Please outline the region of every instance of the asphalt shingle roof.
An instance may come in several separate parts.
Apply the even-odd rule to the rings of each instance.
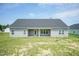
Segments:
[[[14,23],[9,26],[12,27],[67,27],[67,26],[64,22],[59,19],[17,19]]]
[[[70,29],[79,29],[79,22],[78,24],[74,24],[70,26]]]

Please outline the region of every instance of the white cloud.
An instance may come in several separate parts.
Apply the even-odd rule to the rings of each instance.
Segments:
[[[34,13],[30,13],[27,15],[34,17],[36,15]]]
[[[71,10],[58,13],[53,15],[52,17],[55,18],[67,18],[77,16],[79,15],[79,9],[75,9],[77,10]]]

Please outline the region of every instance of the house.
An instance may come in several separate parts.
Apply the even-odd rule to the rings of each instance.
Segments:
[[[57,37],[67,37],[68,35],[68,27],[64,22],[59,19],[17,19],[14,23],[10,25],[10,36],[13,37],[22,37],[35,36],[40,36],[38,37],[42,36],[46,36]]]
[[[69,33],[74,34],[78,34],[79,36],[79,22],[78,24],[74,24],[70,26],[70,28]]]
[[[11,29],[7,28],[3,31],[6,32],[10,32],[10,30]]]

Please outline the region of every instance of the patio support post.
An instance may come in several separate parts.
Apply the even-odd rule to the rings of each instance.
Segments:
[[[38,29],[38,35],[40,38],[40,29]]]

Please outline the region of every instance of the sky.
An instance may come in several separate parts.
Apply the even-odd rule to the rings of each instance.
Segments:
[[[64,22],[69,26],[73,24],[79,23],[79,3],[0,3],[0,24],[11,24],[17,19],[43,19],[41,18],[47,19],[51,19],[49,18],[56,19],[60,19]]]

